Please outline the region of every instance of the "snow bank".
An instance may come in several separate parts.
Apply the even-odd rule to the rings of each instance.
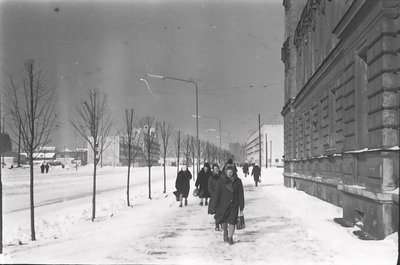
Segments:
[[[30,242],[26,235],[29,235],[28,223],[20,223],[19,228],[7,236],[11,240],[5,249],[5,255],[0,256],[0,262],[11,263],[53,263],[174,264],[338,264],[396,264],[398,239],[396,233],[381,241],[362,241],[352,234],[355,228],[344,228],[333,222],[333,218],[343,216],[340,208],[296,190],[283,187],[282,168],[262,169],[262,185],[256,188],[251,177],[246,178],[239,172],[245,187],[246,204],[245,208],[246,228],[236,232],[234,239],[237,243],[232,247],[222,242],[222,233],[215,231],[213,217],[207,214],[207,207],[200,207],[198,198],[189,197],[188,207],[179,208],[173,194],[176,168],[168,168],[167,194],[162,194],[162,168],[153,168],[153,200],[147,200],[147,180],[146,169],[135,169],[132,190],[133,207],[126,207],[124,188],[118,188],[125,180],[124,169],[105,168],[100,170],[99,185],[103,190],[98,197],[96,222],[90,222],[90,196],[74,199],[37,208],[37,224],[38,242]],[[79,176],[66,175],[63,177],[72,178],[78,183],[90,184],[90,176],[82,170]],[[25,220],[29,212],[25,210],[7,214],[14,217],[23,216]],[[79,185],[70,185],[74,189],[80,192]],[[49,186],[58,188],[56,182]],[[18,245],[18,240],[25,245]]]

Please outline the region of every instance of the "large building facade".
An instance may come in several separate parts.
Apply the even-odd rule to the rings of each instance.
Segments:
[[[365,233],[377,239],[381,239],[398,230],[399,141],[400,35],[400,1],[378,0],[284,0],[285,16],[285,40],[282,50],[282,60],[285,65],[285,104],[282,111],[284,118],[284,145],[285,153],[284,172],[285,186],[299,189],[343,208],[343,222],[351,226],[361,221]]]
[[[253,164],[254,163],[260,165],[259,153],[260,155],[260,145],[261,147],[261,167],[279,167],[283,165],[283,124],[263,124],[260,129],[261,139],[261,144],[259,144],[259,129],[254,130],[252,134],[247,139],[245,148],[246,154],[246,162]]]
[[[106,166],[127,166],[127,161],[128,139],[126,135],[120,135],[118,136],[108,136],[104,141],[103,146],[104,144],[103,150],[104,149],[99,158],[99,164]],[[147,166],[147,160],[145,154],[146,150],[143,130],[139,129],[135,129],[134,132],[135,133],[132,140],[132,146],[133,150],[132,152],[137,154],[133,162],[133,167],[140,167]],[[159,165],[160,153],[160,146],[158,137],[157,132],[155,132],[154,128],[151,128],[151,134],[155,133],[154,139],[151,148],[151,162],[153,166]],[[93,150],[88,141],[88,162],[89,164],[93,163]],[[88,138],[93,141],[92,138]]]

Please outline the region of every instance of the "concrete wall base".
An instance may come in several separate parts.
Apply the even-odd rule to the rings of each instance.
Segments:
[[[367,190],[362,187],[353,186],[344,184],[340,181],[329,180],[329,181],[316,177],[304,176],[304,175],[284,173],[284,185],[289,188],[295,188],[313,196],[343,208],[343,218],[347,223],[355,225],[357,222],[361,222],[363,226],[362,231],[376,239],[380,240],[393,233],[398,231],[399,219],[399,210],[398,195],[391,193],[381,193]]]

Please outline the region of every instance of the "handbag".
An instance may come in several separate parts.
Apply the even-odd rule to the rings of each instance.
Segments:
[[[199,190],[196,188],[193,192],[193,196],[196,197],[200,196],[199,195]]]
[[[178,191],[174,191],[173,193],[175,196],[176,197],[176,201],[180,201],[180,200],[179,196]]]
[[[237,230],[239,230],[244,229],[245,227],[245,221],[243,213],[242,215],[238,216],[237,227],[236,226]]]

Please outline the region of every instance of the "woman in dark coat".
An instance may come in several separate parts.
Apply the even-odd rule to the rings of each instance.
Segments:
[[[252,174],[254,177],[255,186],[257,187],[258,186],[258,182],[260,182],[261,169],[260,168],[258,165],[255,165],[252,170],[251,176]]]
[[[208,198],[210,198],[210,194],[208,188],[208,181],[212,174],[209,163],[205,163],[204,166],[199,173],[195,184],[196,188],[199,189],[199,196],[201,200],[200,205],[203,206],[203,199],[205,199],[205,204],[207,207],[208,203]]]
[[[234,164],[232,159],[228,159],[227,163],[225,165],[222,170],[226,175],[226,169],[228,166],[232,166],[234,169],[234,173],[237,173],[238,172],[236,167],[235,164]]]
[[[221,172],[218,164],[214,164],[212,170],[212,176],[209,178],[208,183],[208,189],[210,193],[210,202],[208,208],[208,214],[212,214],[212,210],[211,205],[212,205],[212,201],[215,195],[215,188],[219,179],[221,176],[222,172]],[[219,231],[219,225],[216,221],[215,223],[215,230],[218,231]]]
[[[175,194],[179,196],[180,203],[179,207],[182,207],[182,201],[184,197],[185,199],[185,206],[187,206],[187,199],[190,189],[190,179],[192,179],[192,176],[190,172],[186,166],[186,168],[185,172],[183,169],[183,167],[182,167],[180,172],[179,170],[176,181],[175,186],[177,190]]]
[[[244,208],[244,194],[242,181],[240,180],[235,172],[233,167],[229,166],[226,169],[226,175],[222,174],[216,185],[211,207],[213,213],[215,211],[215,219],[217,223],[221,225],[224,231],[224,237],[223,235],[224,242],[228,242],[231,246],[233,243],[233,236],[238,217],[239,209],[241,214]]]
[[[242,167],[243,172],[245,175],[246,178],[249,173],[249,167],[248,163],[244,163]]]

